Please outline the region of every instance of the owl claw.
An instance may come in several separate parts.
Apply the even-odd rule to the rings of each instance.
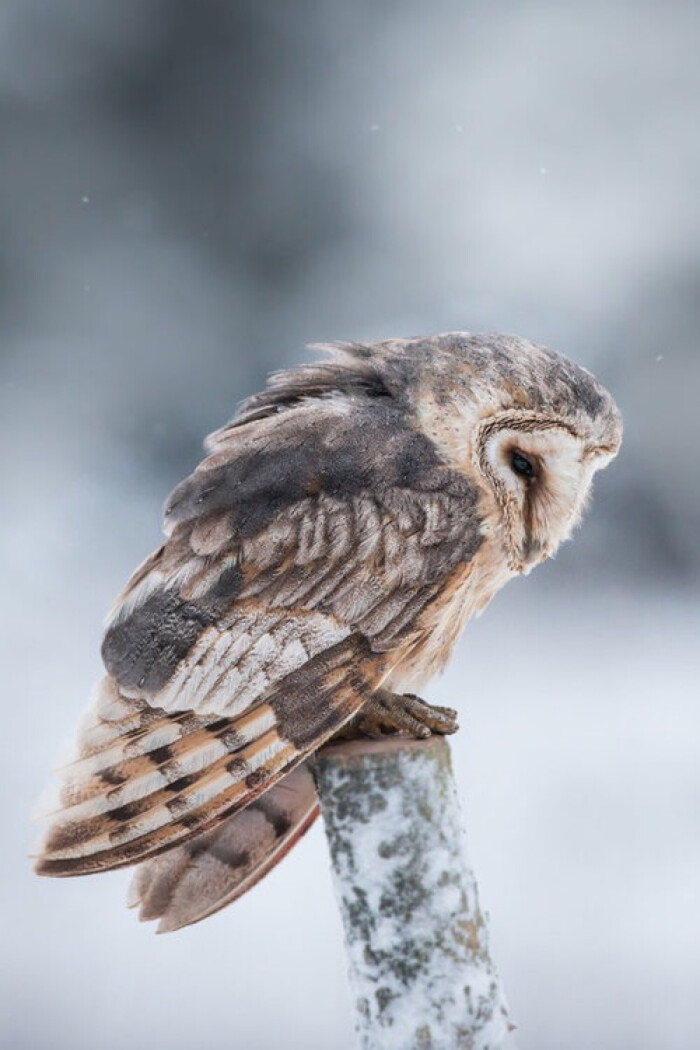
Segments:
[[[375,737],[398,732],[407,734],[419,739],[427,738],[433,734],[452,734],[458,729],[457,712],[450,708],[431,705],[414,694],[395,694],[385,690],[378,690],[365,705],[355,723],[355,727],[361,734]]]
[[[399,698],[405,703],[407,709],[417,720],[421,722],[431,731],[440,734],[452,734],[458,730],[458,712],[452,708],[436,705],[432,705],[413,694],[405,694]]]

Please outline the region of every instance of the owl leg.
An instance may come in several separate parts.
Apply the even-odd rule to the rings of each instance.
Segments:
[[[364,735],[381,736],[389,733],[402,732],[418,738],[430,737],[431,733],[446,734],[454,733],[458,729],[457,712],[452,709],[429,704],[414,694],[397,694],[380,688],[366,703],[353,723],[353,727]]]

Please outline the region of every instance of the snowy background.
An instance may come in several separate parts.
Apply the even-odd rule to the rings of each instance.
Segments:
[[[277,2],[194,0],[5,0],[0,7],[0,455],[6,477],[0,524],[3,672],[3,946],[0,1043],[9,1050],[279,1050],[351,1050],[352,1024],[341,937],[320,827],[271,876],[231,910],[181,933],[158,938],[123,907],[128,873],[64,882],[35,879],[26,858],[35,836],[28,814],[98,675],[102,616],[135,564],[158,543],[160,508],[169,490],[198,460],[202,436],[228,418],[239,398],[261,386],[269,369],[303,359],[307,341],[416,334],[458,328],[514,331],[562,350],[597,371],[618,397],[626,422],[624,453],[599,482],[594,507],[575,543],[527,580],[515,582],[467,632],[448,673],[427,694],[462,709],[463,730],[452,747],[473,856],[522,1050],[685,1050],[698,1040],[700,724],[700,502],[697,392],[700,387],[699,6],[692,0],[556,0]]]

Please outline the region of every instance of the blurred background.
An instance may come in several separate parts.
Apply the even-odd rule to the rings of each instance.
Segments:
[[[700,972],[698,691],[700,614],[699,352],[700,9],[694,1],[438,0],[267,3],[170,0],[5,0],[0,7],[0,454],[6,476],[0,527],[3,670],[3,932],[2,1045],[15,1050],[179,1050],[199,1045],[210,1050],[351,1050],[353,1039],[342,940],[319,826],[275,873],[234,907],[192,929],[159,938],[123,907],[128,872],[62,883],[33,877],[27,859],[35,833],[27,816],[97,679],[102,616],[134,566],[159,542],[160,508],[171,487],[198,462],[203,435],[228,419],[239,399],[262,386],[270,370],[305,359],[308,341],[379,338],[458,329],[513,331],[561,350],[594,370],[616,395],[627,423],[622,455],[600,479],[594,504],[574,543],[527,580],[515,582],[467,632],[447,674],[428,691],[428,699],[460,707],[463,729],[452,746],[472,852],[522,1050],[681,1050],[697,1042],[697,985]]]

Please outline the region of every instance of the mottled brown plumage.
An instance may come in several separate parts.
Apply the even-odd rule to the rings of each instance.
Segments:
[[[136,572],[110,614],[102,651],[107,674],[79,734],[77,760],[64,771],[57,805],[36,866],[41,874],[82,874],[145,861],[133,884],[145,918],[159,916],[167,929],[195,920],[235,898],[277,862],[313,818],[316,803],[301,763],[350,723],[366,730],[452,731],[454,716],[404,697],[442,667],[467,618],[482,609],[501,585],[551,554],[578,521],[593,474],[618,451],[621,423],[612,398],[589,373],[552,352],[515,337],[453,333],[433,338],[331,347],[333,359],[274,376],[268,389],[246,401],[234,420],[207,440],[209,455],[173,493],[165,510],[166,541]],[[287,815],[276,826],[264,817],[287,798]]]

